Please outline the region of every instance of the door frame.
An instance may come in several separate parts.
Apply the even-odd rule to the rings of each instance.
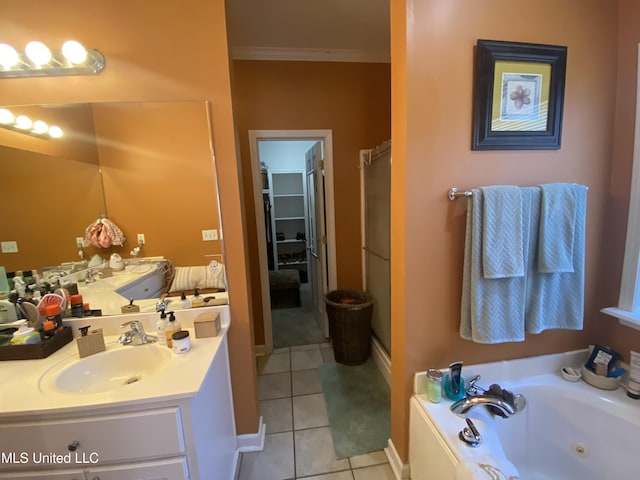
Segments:
[[[262,188],[258,142],[262,140],[274,140],[287,141],[306,140],[323,142],[324,156],[324,188],[326,221],[327,279],[328,289],[333,290],[337,288],[337,279],[335,229],[335,211],[334,198],[332,130],[249,130],[250,159],[257,233],[257,239],[259,259],[259,269],[262,299],[262,307],[265,342],[263,353],[270,354],[273,350],[273,336],[268,271],[268,261],[266,247],[264,240],[265,236]]]

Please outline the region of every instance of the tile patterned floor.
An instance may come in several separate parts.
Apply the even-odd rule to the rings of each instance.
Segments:
[[[344,459],[336,459],[333,448],[331,434],[320,381],[319,368],[321,364],[335,362],[330,343],[275,349],[272,355],[258,358],[258,390],[261,414],[266,425],[265,447],[263,451],[244,453],[241,456],[238,480],[395,480],[383,450]]]

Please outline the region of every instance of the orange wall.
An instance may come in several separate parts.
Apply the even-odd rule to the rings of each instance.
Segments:
[[[424,0],[412,3],[411,12],[400,2],[392,2],[393,163],[392,168],[392,341],[392,440],[402,457],[407,460],[408,412],[412,375],[429,367],[443,367],[454,360],[474,363],[572,350],[602,339],[601,333],[614,321],[601,318],[602,299],[599,288],[601,281],[598,260],[605,249],[601,236],[606,210],[613,131],[616,80],[617,14],[614,2],[583,0],[577,9],[574,0],[541,0],[524,12],[521,3],[504,0],[469,1],[465,0]],[[586,241],[585,330],[580,332],[556,330],[528,336],[523,343],[482,345],[463,340],[458,335],[466,201],[449,202],[445,194],[451,186],[467,188],[493,184],[534,185],[547,182],[574,182],[589,185]],[[558,151],[532,151],[476,152],[470,150],[474,48],[478,38],[564,45],[568,46],[568,54],[562,144]]]
[[[35,105],[23,105],[9,108],[16,115],[27,115],[33,120],[43,120],[49,125],[58,125],[63,131],[63,136],[58,139],[44,139],[6,129],[0,129],[0,144],[28,151],[41,153],[56,157],[67,158],[98,165],[96,146],[94,139],[93,113],[90,105],[79,104],[72,107],[68,106],[61,108],[52,108]]]
[[[84,236],[85,227],[105,208],[99,171],[96,146],[93,140],[78,142],[76,138],[93,139],[93,121],[91,108],[87,106],[59,109],[21,106],[12,109],[14,115],[28,115],[33,121],[38,119],[63,128],[65,135],[59,139],[44,139],[0,128],[0,190],[4,205],[0,218],[0,241],[17,241],[18,253],[0,253],[0,263],[8,272],[37,269],[70,261],[79,261],[75,238]],[[44,229],[41,216],[58,209],[61,204],[65,204],[64,211],[74,213],[63,215],[56,214],[56,221],[48,221]],[[89,259],[95,252],[90,248],[84,251]]]
[[[18,242],[19,252],[15,254],[0,254],[0,263],[10,272],[18,269],[27,270],[78,260],[75,238],[84,236],[85,228],[103,212],[122,229],[127,239],[123,247],[114,246],[107,249],[85,247],[84,252],[87,259],[97,253],[106,259],[114,251],[126,258],[137,243],[137,233],[144,233],[146,242],[142,256],[164,255],[177,266],[202,265],[221,251],[221,241],[202,242],[201,229],[219,228],[216,184],[210,141],[208,114],[205,102],[159,102],[149,103],[125,102],[66,108],[19,107],[18,111],[63,127],[66,133],[60,140],[46,140],[2,129],[6,143],[16,145],[20,150],[7,149],[0,164],[0,184],[4,196],[16,205],[38,199],[37,211],[43,212],[54,207],[53,202],[66,202],[67,215],[60,215],[43,230],[41,223],[25,221],[25,216],[3,211],[0,238]],[[159,208],[162,212],[162,220],[154,215]]]
[[[129,252],[137,243],[137,233],[144,233],[146,242],[142,250],[142,256],[165,255],[175,266],[204,265],[207,261],[207,255],[220,253],[220,241],[202,241],[201,230],[219,228],[213,159],[209,139],[208,113],[204,102],[159,102],[143,103],[97,104],[94,108],[95,126],[108,215],[123,231],[127,239],[124,247],[111,247],[127,258]]]
[[[41,272],[43,267],[58,265],[63,262],[79,261],[75,238],[84,236],[85,228],[104,208],[103,194],[98,167],[93,164],[0,146],[0,192],[2,192],[3,208],[0,218],[0,241],[17,241],[18,253],[0,253],[0,263],[9,272],[20,270],[37,270]],[[89,259],[94,249],[85,249]]]
[[[618,67],[614,143],[610,181],[606,201],[606,216],[603,232],[603,240],[606,244],[600,263],[602,281],[600,285],[605,299],[601,306],[617,306],[626,234],[626,228],[632,171],[638,59],[638,45],[640,41],[640,4],[635,0],[618,0],[618,51],[617,55]],[[604,339],[602,343],[608,344],[628,359],[630,350],[640,351],[640,331],[621,326],[615,319],[602,315],[600,321],[608,327],[602,331]]]
[[[17,79],[3,79],[0,100],[1,105],[114,101],[212,101],[213,139],[219,185],[221,214],[224,226],[225,249],[232,323],[229,338],[231,371],[237,431],[241,433],[256,433],[259,419],[251,317],[251,298],[247,280],[249,273],[245,255],[247,247],[234,129],[224,4],[224,0],[167,2],[160,8],[150,8],[149,2],[87,2],[79,0],[60,0],[54,3],[35,0],[3,3],[0,24],[3,41],[22,46],[29,40],[36,38],[46,43],[59,44],[71,37],[102,51],[108,64],[100,76]],[[160,222],[163,218],[162,209],[160,205],[153,214]],[[184,248],[190,248],[190,243],[185,241]]]
[[[333,134],[334,190],[336,229],[337,282],[339,288],[361,288],[360,200],[358,163],[360,150],[374,147],[390,138],[390,65],[382,64],[311,62],[233,61],[234,104],[237,117],[243,176],[243,185],[250,245],[250,265],[258,265],[257,237],[252,185],[248,130],[331,129]],[[255,344],[264,344],[259,275],[255,273],[251,278],[254,295]]]

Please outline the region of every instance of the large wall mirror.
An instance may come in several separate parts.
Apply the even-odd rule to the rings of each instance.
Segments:
[[[138,233],[146,238],[139,257],[164,256],[175,266],[205,266],[215,259],[222,262],[221,226],[212,142],[210,110],[207,102],[127,102],[61,105],[7,106],[15,115],[22,114],[60,127],[65,134],[59,139],[43,139],[0,127],[0,192],[3,206],[0,210],[0,242],[15,242],[17,252],[0,253],[0,264],[9,272],[44,268],[80,260],[76,239],[85,235],[85,229],[103,215],[120,227],[127,239],[123,246],[112,246],[106,249],[85,246],[81,252],[87,260],[97,255],[106,259],[116,252],[126,260],[138,243]],[[209,233],[204,241],[203,230]]]

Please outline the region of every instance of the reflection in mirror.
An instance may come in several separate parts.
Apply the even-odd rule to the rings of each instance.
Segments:
[[[223,265],[221,240],[204,240],[203,230],[214,231],[207,238],[221,236],[209,109],[206,102],[129,102],[85,104],[7,107],[17,114],[24,114],[60,126],[65,133],[61,139],[43,139],[0,128],[0,188],[3,206],[0,215],[0,241],[15,244],[17,251],[3,251],[0,255],[0,264],[9,272],[37,270],[80,262],[82,254],[87,261],[100,259],[105,267],[114,253],[123,258],[125,267],[148,258],[164,257],[173,267],[188,271],[191,277],[213,261]],[[102,248],[86,245],[80,250],[76,239],[85,237],[85,229],[98,219],[103,214],[121,229],[127,239],[123,245]],[[188,290],[199,282],[187,280],[176,286]],[[144,244],[140,246],[138,238],[144,235]],[[76,265],[76,270],[86,267],[84,263]],[[164,284],[162,290],[167,291],[171,284]]]

